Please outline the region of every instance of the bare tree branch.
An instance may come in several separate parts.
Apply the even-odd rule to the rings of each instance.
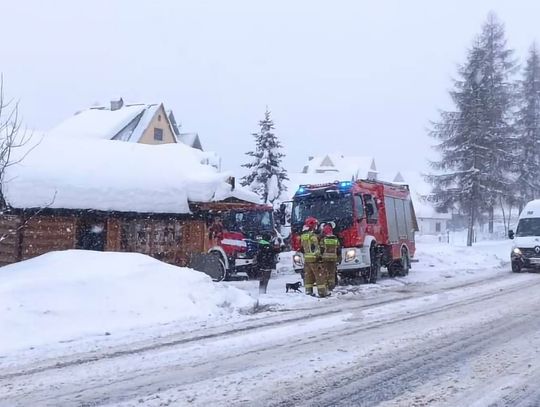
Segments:
[[[26,130],[21,131],[21,121],[19,113],[19,102],[12,99],[6,100],[4,93],[4,86],[3,75],[0,74],[0,215],[5,213],[10,209],[9,204],[6,200],[4,194],[6,184],[14,179],[6,180],[6,169],[21,162],[41,141],[30,147],[23,150],[23,152],[15,161],[12,156],[14,149],[24,147],[31,139],[33,134],[28,134]],[[21,230],[27,226],[30,221],[44,210],[52,206],[56,198],[56,191],[50,202],[40,208],[30,216],[23,221],[17,228],[12,229],[0,236],[0,243]]]
[[[24,219],[24,222],[16,228],[12,229],[0,236],[0,243],[2,242],[9,237],[15,234],[26,227],[31,220],[37,216],[46,209],[50,208],[54,203],[54,202],[56,198],[57,192],[56,190],[52,199],[49,203],[44,206],[40,208],[30,216],[28,218]]]

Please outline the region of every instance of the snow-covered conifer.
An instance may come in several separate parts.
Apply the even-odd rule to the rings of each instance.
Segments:
[[[503,26],[491,13],[481,32],[468,53],[467,60],[458,70],[458,79],[454,80],[454,88],[450,93],[455,108],[450,111],[443,111],[438,122],[433,123],[430,134],[440,142],[434,147],[442,154],[440,160],[431,163],[436,172],[428,177],[434,187],[431,198],[439,209],[458,208],[469,215],[469,228],[468,245],[472,244],[474,223],[483,213],[488,212],[492,221],[493,209],[499,198],[509,192],[510,186],[508,178],[512,162],[511,144],[513,133],[513,129],[510,123],[513,103],[513,87],[510,80],[516,66],[512,57],[513,51],[507,48]]]
[[[281,164],[284,154],[281,152],[282,146],[274,131],[274,124],[270,116],[270,112],[267,107],[265,114],[265,118],[259,122],[260,129],[259,132],[251,134],[255,137],[255,150],[247,152],[246,155],[252,157],[252,161],[242,166],[250,170],[249,174],[242,178],[241,184],[248,187],[253,191],[260,195],[265,203],[273,203],[286,188],[283,182],[287,179],[287,173]]]
[[[534,44],[530,49],[522,80],[519,81],[518,102],[519,109],[517,113],[516,128],[517,133],[515,170],[517,174],[515,186],[516,194],[520,207],[530,200],[540,197],[540,56],[537,48]]]

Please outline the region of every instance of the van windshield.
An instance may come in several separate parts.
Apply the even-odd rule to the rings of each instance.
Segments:
[[[520,237],[531,236],[540,236],[540,218],[524,218],[519,220],[516,232],[516,236]]]

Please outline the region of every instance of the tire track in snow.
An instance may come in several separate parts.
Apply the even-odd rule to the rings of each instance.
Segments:
[[[182,371],[172,372],[166,369],[160,373],[159,366],[156,371],[134,372],[103,383],[98,380],[95,384],[85,383],[83,400],[80,398],[82,389],[75,386],[71,388],[53,390],[49,389],[30,389],[28,396],[37,402],[73,401],[78,395],[80,400],[97,405],[107,402],[111,402],[110,390],[118,391],[123,389],[123,394],[118,394],[115,399],[121,401],[131,397],[136,397],[137,391],[160,391],[178,385],[178,380],[173,379],[175,375],[182,375]],[[461,306],[466,306],[513,293],[513,292],[540,284],[540,280],[533,281],[529,279],[507,287],[503,289],[472,297],[461,298],[438,307],[411,313],[407,315],[394,315],[390,318],[355,325],[355,329],[348,328],[329,332],[303,340],[302,344],[309,344],[326,343],[336,337],[351,336],[370,330],[417,318],[428,316]],[[208,378],[208,374],[215,373],[219,366],[225,371],[229,372],[233,369],[238,369],[247,365],[240,362],[244,360],[249,367],[249,360],[255,352],[263,356],[267,354],[276,354],[293,352],[297,346],[296,342],[289,343],[285,342],[269,349],[265,345],[261,347],[256,347],[238,354],[225,355],[218,361],[212,359],[190,366],[193,369],[189,378],[182,377],[183,386]],[[377,305],[370,304],[352,308],[372,308]],[[132,379],[140,380],[133,389],[132,385]],[[19,400],[25,400],[25,396],[20,394]],[[283,321],[284,325],[290,324],[290,321]],[[389,300],[384,303],[394,302],[397,300]],[[271,360],[273,356],[268,356],[266,360]]]
[[[0,381],[11,379],[22,376],[32,375],[50,370],[63,369],[73,366],[97,362],[102,360],[118,358],[186,344],[241,334],[254,330],[263,329],[289,323],[293,323],[313,318],[319,318],[341,313],[358,311],[386,304],[447,292],[451,292],[469,287],[491,285],[499,281],[512,280],[515,275],[507,274],[488,280],[483,279],[460,284],[446,288],[437,288],[433,291],[417,290],[415,286],[409,290],[389,291],[390,298],[364,303],[360,305],[349,303],[332,304],[327,307],[317,307],[291,311],[294,315],[274,317],[274,315],[248,322],[244,322],[245,326],[239,328],[224,330],[219,326],[213,329],[203,330],[204,334],[186,335],[170,335],[152,342],[140,345],[134,344],[127,344],[115,347],[109,351],[69,355],[29,366],[21,366],[14,369],[4,370],[0,376]]]

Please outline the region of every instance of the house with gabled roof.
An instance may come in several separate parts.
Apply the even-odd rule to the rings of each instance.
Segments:
[[[411,193],[411,197],[414,206],[419,228],[418,234],[423,235],[431,235],[440,236],[442,239],[449,229],[449,223],[452,219],[452,214],[444,212],[437,211],[434,205],[427,199],[431,193],[431,186],[425,180],[421,173],[417,171],[399,171],[394,177],[389,176],[381,178],[389,178],[384,180],[399,184],[405,184],[409,186]]]
[[[158,144],[177,143],[178,141],[175,130],[164,107],[163,103],[155,104],[146,104],[140,103],[126,104],[121,97],[119,100],[111,101],[110,106],[94,106],[78,112],[52,129],[48,133],[53,135],[114,140],[146,144]]]
[[[111,101],[109,106],[94,106],[78,112],[47,132],[48,135],[57,136],[66,136],[70,138],[80,138],[114,140],[135,143],[155,145],[181,143],[203,152],[203,148],[198,133],[182,133],[173,112],[165,109],[163,104],[126,103],[121,99]],[[209,152],[207,156],[207,164],[221,171],[221,158],[215,153]]]
[[[197,132],[180,132],[181,125],[177,122],[172,110],[167,110],[168,117],[171,124],[177,140],[193,148],[200,149],[198,150],[204,151],[201,143],[200,138]]]
[[[363,179],[378,180],[378,171],[373,157],[359,156],[348,156],[336,153],[337,154],[328,154],[321,156],[309,156],[307,162],[302,168],[301,172],[295,173],[291,172],[288,174],[289,180],[285,182],[287,189],[280,198],[283,200],[290,200],[300,185],[305,184],[317,184],[338,181]]]
[[[347,180],[366,179],[377,180],[377,170],[374,157],[357,156],[348,156],[336,153],[337,154],[327,154],[323,156],[312,156],[308,158],[308,163],[302,168],[302,173],[307,174],[339,174],[339,179]]]

